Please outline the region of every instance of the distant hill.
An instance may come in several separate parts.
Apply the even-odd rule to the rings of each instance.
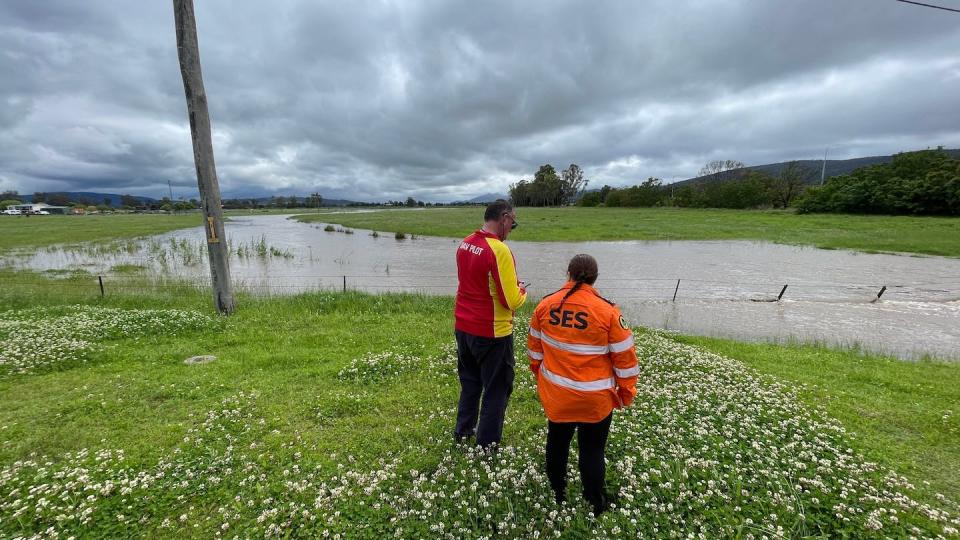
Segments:
[[[122,195],[113,193],[89,192],[44,192],[44,195],[48,197],[53,195],[64,196],[72,202],[87,201],[97,205],[103,204],[105,199],[110,199],[110,206],[117,207],[122,206],[121,199]],[[354,201],[342,199],[329,199],[323,198],[323,206],[345,206],[358,203]],[[222,200],[233,199],[237,199],[245,201],[255,200],[260,204],[267,205],[270,201],[272,197],[239,197],[223,196]],[[160,199],[143,196],[132,196],[143,205],[147,205],[158,203]],[[19,198],[25,202],[35,202],[32,194],[20,194]],[[301,201],[307,196],[297,196]],[[193,198],[199,199],[199,195]]]
[[[122,194],[90,192],[44,192],[45,196],[49,196],[58,195],[67,197],[71,201],[79,201],[84,200],[89,201],[96,205],[103,204],[105,199],[109,199],[111,206],[118,207],[122,206],[121,201]],[[150,197],[140,196],[133,197],[144,204],[156,203],[159,200]],[[33,194],[22,194],[21,196],[25,201],[34,202],[39,202],[33,200]]]
[[[886,156],[874,156],[840,160],[826,160],[825,178],[830,178],[836,176],[845,175],[864,167],[880,164],[891,163],[893,155]],[[745,167],[746,169],[759,171],[776,177],[790,162],[783,162]],[[820,180],[820,174],[823,160],[796,160],[799,164],[810,169],[816,173],[810,177],[809,184],[818,184]],[[670,185],[679,186],[698,183],[710,180],[710,175],[696,177],[677,182]],[[954,159],[960,159],[960,149],[945,149],[944,151]]]
[[[505,194],[488,193],[473,198],[464,202],[477,204],[488,203],[495,201],[499,199],[509,200],[509,196]]]
[[[353,204],[361,204],[360,202],[342,199],[331,199],[323,198],[322,202],[322,206],[327,207],[332,207],[347,206]],[[223,200],[238,200],[245,201],[254,200],[259,204],[268,205],[273,197],[223,197]],[[306,196],[298,196],[298,200],[302,201],[308,197]],[[283,196],[284,198],[288,198],[288,196]]]

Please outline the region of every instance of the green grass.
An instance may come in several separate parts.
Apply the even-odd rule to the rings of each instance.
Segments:
[[[125,451],[124,467],[147,470],[161,458],[226,479],[223,487],[191,487],[183,492],[146,492],[153,504],[138,496],[133,508],[158,513],[137,533],[149,536],[213,536],[235,496],[257,497],[258,513],[271,498],[294,503],[302,499],[285,484],[286,470],[298,463],[329,478],[344,466],[362,471],[384,467],[379,459],[400,459],[403,472],[395,489],[409,490],[410,469],[436,474],[441,462],[458,470],[479,465],[446,449],[458,390],[449,354],[452,341],[452,298],[329,292],[286,297],[239,297],[237,313],[198,331],[109,339],[86,364],[69,364],[27,375],[0,377],[0,467],[41,454],[55,460],[81,449],[119,448]],[[957,400],[958,365],[913,364],[804,347],[786,349],[695,338],[677,338],[698,343],[786,381],[821,384],[800,393],[812,405],[822,404],[857,435],[856,449],[914,480],[932,485],[920,494],[934,504],[933,488],[956,500],[957,416],[938,422],[935,416]],[[142,282],[133,289],[111,288],[103,299],[90,276],[71,275],[55,280],[33,273],[0,271],[0,281],[17,279],[16,287],[0,286],[0,303],[7,309],[93,305],[122,309],[167,308],[196,310],[214,316],[209,294],[180,284]],[[715,379],[732,366],[721,361],[715,374],[679,358],[664,367],[646,367],[666,385],[683,385],[684,390],[661,395],[659,384],[649,388],[635,419],[650,424],[622,443],[629,416],[620,417],[611,452],[631,452],[650,442],[654,457],[679,446],[669,438],[679,433],[698,433],[709,401],[716,408],[731,404],[721,397],[697,396],[703,402],[684,412],[701,383],[676,379],[675,375],[703,376],[711,395],[725,386]],[[540,466],[544,419],[523,366],[523,349],[518,347],[518,388],[511,400],[505,443],[523,444],[517,467]],[[378,539],[393,528],[378,521],[383,516],[362,506],[377,501],[355,492],[336,506],[346,514],[330,527]],[[410,356],[417,366],[430,359],[445,358],[443,377],[417,367],[345,378],[338,373],[357,360],[385,351]],[[226,408],[248,411],[243,399],[232,406],[232,396],[253,391],[254,417],[238,424],[220,420],[206,433],[205,413]],[[226,445],[242,450],[267,480],[255,490],[241,487]],[[110,510],[88,530],[90,535],[130,534],[131,528],[102,529],[131,502],[118,497],[103,499]],[[567,538],[608,530],[614,522],[595,524],[574,507]],[[518,511],[524,520],[544,517],[520,500],[494,498],[493,516]],[[715,515],[688,514],[736,530],[740,514],[718,502]],[[180,533],[161,527],[160,517],[183,513],[199,528]],[[825,514],[793,531],[846,530]],[[246,509],[235,507],[242,519],[226,519],[247,533],[262,536]],[[722,447],[722,439],[710,433],[689,449],[699,455]],[[217,356],[213,363],[188,367],[182,360],[203,353]],[[519,496],[549,497],[546,487],[526,484]],[[688,482],[682,459],[670,473],[673,482]],[[208,436],[207,448],[191,449],[184,437]],[[780,426],[796,417],[788,411],[769,412]],[[714,477],[693,467],[689,482],[704,482]],[[744,512],[766,515],[771,512],[744,500]],[[461,484],[438,482],[443,499]],[[644,352],[645,357],[674,354],[665,346]],[[306,536],[320,532],[298,519],[297,526]],[[309,509],[316,494],[312,490],[303,496]],[[822,366],[815,378],[802,366]],[[719,421],[716,429],[744,429]],[[488,526],[482,520],[474,525],[477,535]],[[628,481],[611,469],[614,482]],[[71,468],[84,461],[67,457]],[[514,467],[509,457],[500,467]]]
[[[808,245],[829,249],[847,249],[871,252],[899,252],[960,257],[960,218],[890,216],[832,215],[823,214],[799,215],[789,211],[757,211],[706,209],[654,208],[569,208],[519,208],[516,213],[521,226],[509,237],[514,240],[549,241],[640,240],[764,240],[783,244]],[[345,226],[375,230],[460,238],[482,225],[483,208],[434,208],[422,210],[385,210],[377,212],[303,215],[296,218],[304,221],[334,222]]]
[[[941,493],[960,501],[960,363],[929,361],[907,362],[898,359],[812,345],[782,345],[762,343],[746,343],[725,339],[683,336],[678,341],[695,345],[738,360],[759,371],[802,387],[801,396],[810,406],[822,406],[849,430],[857,434],[856,444],[869,458],[886,465],[920,483],[919,487],[928,493]]]
[[[0,253],[17,248],[46,246],[56,244],[69,244],[94,240],[102,241],[159,234],[178,229],[201,226],[203,217],[199,214],[160,215],[150,214],[115,214],[113,215],[97,215],[63,216],[58,215],[23,217],[0,216]]]
[[[0,463],[22,458],[32,452],[54,455],[79,448],[100,446],[101,439],[109,439],[111,447],[124,448],[135,461],[157,456],[178,440],[192,415],[214,407],[224,397],[243,389],[257,388],[269,413],[277,416],[281,425],[316,436],[316,424],[310,421],[314,398],[341,386],[335,378],[337,369],[352,358],[391,348],[434,353],[453,336],[448,317],[452,308],[451,299],[395,296],[374,297],[348,294],[269,298],[240,297],[238,313],[211,330],[171,338],[162,335],[119,341],[98,356],[91,366],[0,380],[0,425],[15,426],[4,432]],[[0,295],[6,308],[80,303],[129,309],[146,308],[195,309],[212,314],[212,302],[206,294],[184,286],[172,291],[165,287],[136,286],[140,293],[125,289],[100,298],[94,281],[80,278],[33,287],[19,285],[24,296]],[[324,438],[324,446],[332,450],[374,444],[373,451],[386,450],[388,441],[367,441],[364,433],[355,433],[346,438]],[[185,366],[184,358],[209,353],[219,357],[213,365]],[[376,406],[355,412],[354,421],[371,421],[381,418]],[[391,411],[396,416],[415,404],[415,394],[405,394],[400,407]],[[358,317],[369,321],[363,332],[355,332]]]

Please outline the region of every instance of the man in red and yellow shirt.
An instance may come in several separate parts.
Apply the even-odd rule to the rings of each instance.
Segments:
[[[515,259],[504,241],[517,224],[513,207],[505,200],[499,200],[486,207],[483,227],[464,239],[457,250],[458,286],[455,310],[455,331],[458,353],[458,371],[461,387],[454,437],[461,441],[475,434],[477,444],[484,447],[500,443],[505,412],[514,381],[513,314],[526,300],[526,290],[517,277]]]

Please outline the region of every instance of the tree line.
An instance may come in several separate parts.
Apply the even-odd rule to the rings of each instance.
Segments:
[[[713,161],[701,168],[699,181],[678,186],[665,184],[658,178],[649,178],[641,184],[622,188],[607,186],[583,195],[576,203],[581,206],[636,207],[669,206],[699,208],[794,208],[801,213],[824,212],[903,215],[960,215],[960,162],[940,148],[896,154],[890,163],[861,168],[848,175],[832,177],[823,186],[816,186],[817,172],[795,161],[787,163],[777,174],[771,174],[747,168],[737,160]]]
[[[546,164],[540,167],[532,180],[523,179],[514,184],[510,185],[509,193],[512,203],[517,206],[559,206],[571,203],[579,197],[588,184],[588,180],[584,178],[584,172],[578,165],[572,164],[558,174],[552,165]]]
[[[823,186],[809,189],[797,204],[798,211],[803,213],[820,212],[834,212],[903,215],[933,215],[960,216],[960,160],[953,159],[941,148],[930,150],[901,153],[894,156],[891,163],[871,166],[859,169],[848,175],[834,177]]]
[[[606,186],[597,191],[586,193],[577,203],[582,206],[636,207],[669,206],[699,208],[726,208],[741,209],[765,207],[782,208],[789,207],[803,191],[817,173],[795,161],[788,163],[775,175],[745,168],[742,162],[731,160],[710,161],[700,171],[700,181],[679,186],[664,185],[661,179],[652,177],[638,185],[621,188]]]
[[[44,203],[49,205],[73,208],[80,208],[86,211],[96,211],[105,212],[121,210],[126,211],[141,210],[160,211],[185,211],[199,208],[200,204],[197,199],[183,200],[172,200],[167,197],[157,200],[142,200],[129,194],[120,195],[118,207],[110,196],[98,200],[86,196],[72,197],[66,193],[58,192],[34,192],[32,196],[25,196],[16,191],[8,191],[0,193],[0,208],[5,208],[12,205],[20,205],[29,200],[33,203]]]

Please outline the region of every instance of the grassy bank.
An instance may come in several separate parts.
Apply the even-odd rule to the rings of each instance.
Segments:
[[[960,219],[898,216],[798,215],[791,212],[663,208],[521,208],[516,212],[521,225],[510,239],[537,241],[650,240],[762,240],[785,244],[808,245],[830,249],[848,249],[872,252],[900,252],[960,257]],[[482,225],[482,208],[439,208],[419,210],[386,210],[377,212],[303,215],[297,218],[309,222],[330,222],[357,228],[438,236],[462,237]]]
[[[61,216],[57,215],[23,217],[1,216],[0,223],[0,252],[21,247],[39,247],[57,244],[67,244],[95,240],[103,241],[158,234],[177,229],[200,226],[202,222],[202,216],[197,214],[162,215],[148,214],[115,214],[106,215]]]
[[[956,466],[956,417],[937,423],[924,417],[921,437],[906,433],[902,447],[889,450],[890,438],[873,427],[920,402],[925,413],[937,408],[924,392],[956,401],[958,366],[933,367],[866,358],[875,367],[851,372],[858,385],[828,385],[799,391],[763,378],[737,358],[788,381],[809,382],[777,365],[775,353],[714,340],[696,348],[656,333],[637,333],[642,369],[637,407],[617,414],[610,440],[608,482],[621,507],[594,521],[580,502],[577,481],[571,483],[572,506],[555,507],[541,465],[544,421],[523,357],[524,328],[519,328],[517,387],[511,400],[503,449],[494,457],[453,446],[449,439],[457,393],[450,298],[349,293],[320,293],[274,298],[240,297],[238,313],[226,319],[212,315],[208,294],[188,288],[144,287],[137,294],[113,293],[100,300],[97,290],[64,286],[53,292],[46,277],[18,273],[20,286],[0,288],[0,338],[3,358],[23,358],[22,373],[0,373],[0,536],[28,535],[52,527],[68,536],[321,536],[325,530],[351,537],[379,538],[396,533],[403,537],[587,537],[657,536],[670,531],[728,537],[754,535],[898,536],[949,533],[956,526],[957,507],[865,463],[863,455],[895,470],[904,465],[913,483],[931,482],[952,499],[959,495],[947,476],[907,465],[925,455],[943,455],[942,467]],[[800,348],[782,353],[788,364],[804,361],[814,349]],[[812,406],[818,398],[842,420],[842,427]],[[213,363],[185,366],[185,357],[213,353]],[[881,390],[898,378],[906,382],[895,393]],[[933,387],[911,385],[927,376],[939,379]],[[870,397],[870,414],[852,412]],[[842,355],[828,364],[843,374]],[[724,357],[709,353],[730,347]]]
[[[840,350],[810,345],[782,345],[740,342],[726,339],[685,336],[678,340],[736,359],[757,370],[798,386],[802,400],[812,406],[820,406],[857,435],[855,445],[870,458],[885,464],[917,481],[921,489],[929,493],[945,493],[960,501],[960,364],[928,361],[910,362],[848,350]]]

